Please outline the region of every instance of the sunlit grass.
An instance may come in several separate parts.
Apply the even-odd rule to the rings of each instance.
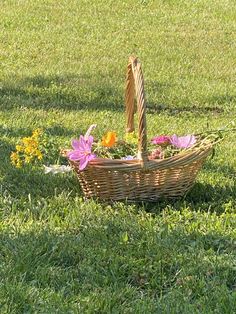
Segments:
[[[2,0],[0,14],[0,196],[0,313],[223,313],[234,313],[236,309],[235,242],[236,238],[235,135],[229,134],[217,148],[215,158],[208,161],[199,176],[196,184],[184,200],[132,205],[120,203],[110,205],[83,200],[80,188],[74,174],[52,176],[35,169],[14,169],[10,163],[9,156],[20,136],[29,136],[36,127],[44,128],[63,147],[69,147],[71,139],[86,131],[90,124],[97,123],[96,136],[101,137],[107,130],[117,130],[119,136],[123,136],[125,128],[124,103],[125,72],[129,55],[134,54],[139,57],[143,65],[147,103],[147,115],[148,135],[198,133],[208,129],[220,128],[235,120],[236,108],[235,77],[235,4],[230,1],[104,1],[100,0],[86,1],[36,1],[30,0],[8,1]]]

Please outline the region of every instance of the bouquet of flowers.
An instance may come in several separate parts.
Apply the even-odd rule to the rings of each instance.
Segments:
[[[49,168],[43,164],[49,164],[59,162],[61,157],[59,153],[59,145],[51,136],[48,132],[40,128],[36,128],[38,129],[33,130],[31,135],[21,138],[18,142],[15,147],[15,151],[12,151],[10,157],[11,163],[17,168],[21,168],[25,166],[38,167],[42,166],[46,167],[45,171],[49,172]]]
[[[124,138],[119,139],[116,132],[112,131],[108,131],[101,139],[95,140],[91,133],[97,126],[94,124],[90,126],[85,135],[80,135],[79,139],[73,139],[71,143],[72,149],[67,151],[66,155],[70,161],[75,161],[79,162],[79,170],[82,171],[86,168],[91,160],[96,159],[104,159],[129,161],[138,159],[137,152],[138,136],[133,132],[125,134]],[[69,166],[57,164],[49,164],[53,161],[59,162],[60,156],[59,152],[60,150],[58,143],[51,139],[50,135],[45,131],[40,128],[34,129],[31,136],[21,138],[16,145],[16,149],[10,154],[11,163],[17,168],[21,168],[28,165],[35,166],[43,166],[45,173],[53,173],[53,174],[70,172],[71,168]],[[201,137],[193,135],[180,136],[175,135],[159,135],[150,139],[148,145],[148,156],[149,160],[161,160],[175,155],[187,149],[192,148],[198,145]],[[214,141],[220,137],[220,131],[211,133],[211,140],[214,136]],[[210,136],[206,137],[210,141]]]
[[[91,133],[96,127],[96,125],[91,125],[85,135],[80,135],[79,139],[72,139],[72,150],[69,150],[66,154],[69,160],[79,162],[79,170],[82,171],[87,167],[90,161],[96,158],[121,159],[122,160],[138,160],[137,151],[138,136],[133,132],[127,133],[123,139],[119,139],[116,132],[112,131],[108,131],[101,139],[95,140]],[[174,134],[172,135],[158,135],[149,140],[148,145],[148,159],[153,160],[164,159],[178,154],[182,151],[202,144],[201,137],[193,135],[178,136]],[[212,140],[212,133],[211,136],[205,137],[205,142]],[[214,137],[214,142],[217,136],[220,137],[215,132]]]

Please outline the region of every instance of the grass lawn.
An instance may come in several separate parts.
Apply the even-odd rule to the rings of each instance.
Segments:
[[[143,0],[112,1],[108,0],[17,0],[2,0],[0,16],[0,313],[7,313],[179,313],[236,313],[236,174],[235,135],[229,134],[217,148],[214,159],[209,159],[198,177],[197,183],[184,199],[173,202],[162,201],[154,204],[129,205],[124,203],[109,205],[83,200],[81,191],[74,174],[46,175],[42,171],[25,168],[16,170],[10,163],[9,156],[19,138],[30,134],[37,126],[51,133],[51,139],[67,147],[71,139],[86,131],[90,124],[97,123],[97,137],[109,130],[117,130],[120,135],[124,134],[124,81],[128,57],[132,54],[138,55],[143,65],[148,109],[147,119],[149,136],[168,133],[185,134],[223,127],[235,119],[236,111],[236,32],[236,5],[233,1]]]

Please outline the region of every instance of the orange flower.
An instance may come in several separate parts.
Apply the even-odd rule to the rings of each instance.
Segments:
[[[107,147],[111,147],[115,144],[116,140],[116,133],[114,132],[109,131],[108,133],[107,131],[107,134],[103,136],[102,141],[101,145],[102,143],[102,145]]]

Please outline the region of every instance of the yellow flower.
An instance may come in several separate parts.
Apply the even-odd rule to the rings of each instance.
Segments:
[[[19,153],[20,152],[24,150],[24,147],[21,145],[16,145],[16,149]]]
[[[39,128],[35,129],[32,133],[32,137],[37,137],[42,134],[42,129]]]
[[[129,144],[137,144],[138,142],[138,137],[137,139],[136,135],[134,131],[130,133],[126,133],[125,136],[125,141]]]
[[[106,147],[111,147],[115,144],[116,140],[116,133],[114,132],[109,131],[108,133],[107,131],[107,134],[103,136],[102,141],[102,143],[101,144]]]
[[[31,137],[23,137],[18,145],[16,145],[16,151],[11,153],[10,157],[11,161],[11,163],[17,167],[18,168],[22,167],[24,163],[28,164],[35,161],[35,159],[42,160],[43,156],[41,151],[39,149],[39,137],[42,133],[42,130],[38,128],[33,131]]]
[[[10,158],[12,161],[17,159],[18,158],[18,154],[16,152],[12,152],[10,156]]]
[[[32,159],[32,156],[25,156],[25,163],[30,163]]]
[[[22,166],[22,162],[20,160],[15,164],[16,168],[21,168]]]
[[[39,160],[42,160],[43,156],[41,152],[38,150],[35,152],[35,154]]]
[[[31,137],[23,137],[25,138],[21,138],[23,139],[21,140],[24,145],[28,145],[31,139],[29,138]]]
[[[34,154],[34,150],[36,150],[31,146],[29,146],[24,149],[24,150],[26,154],[32,154],[33,155]]]
[[[11,162],[12,164],[18,168],[20,168],[22,164],[20,158],[20,157],[17,152],[12,152],[10,156]]]

